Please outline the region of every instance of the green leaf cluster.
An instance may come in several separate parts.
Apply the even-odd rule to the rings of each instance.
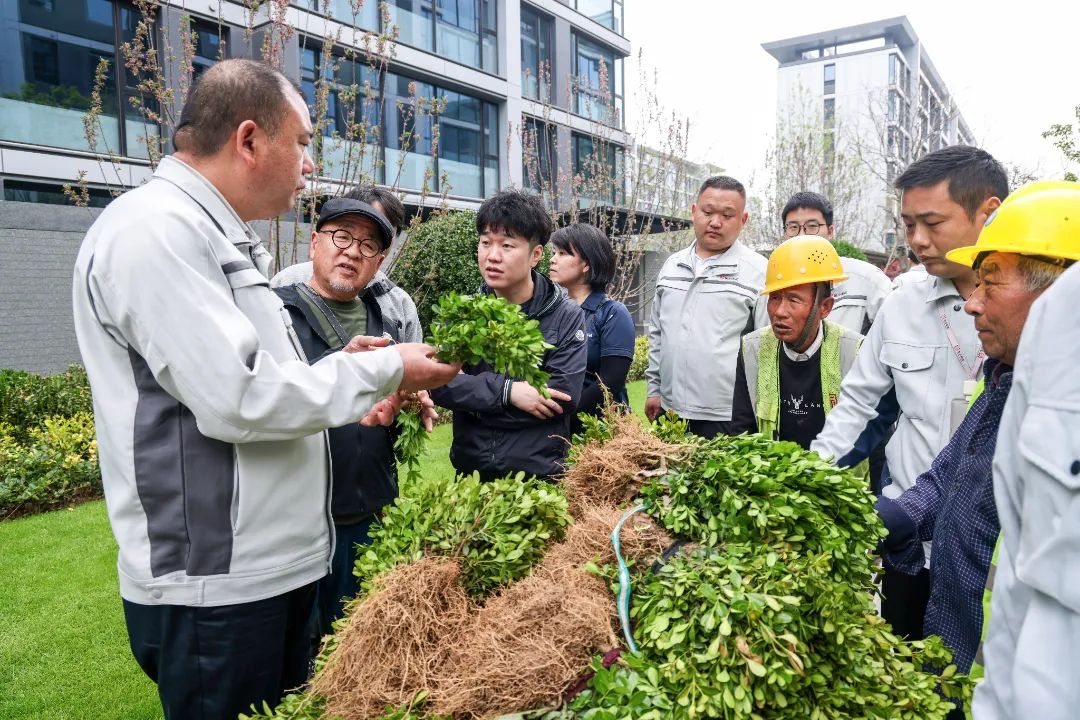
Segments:
[[[868,258],[864,251],[852,243],[839,239],[835,239],[831,241],[839,256],[861,260],[865,262]]]
[[[779,546],[797,554],[825,554],[833,556],[837,580],[867,582],[873,570],[871,557],[884,530],[873,507],[873,500],[860,473],[841,469],[793,443],[775,441],[758,435],[724,436],[696,445],[693,451],[643,488],[642,494],[661,523],[674,534],[713,546],[742,542]]]
[[[497,372],[522,380],[544,393],[550,375],[540,369],[544,353],[554,347],[544,340],[537,320],[527,318],[519,307],[493,295],[463,295],[450,293],[440,298],[434,309],[434,317],[428,342],[437,348],[439,358],[446,362],[459,362],[472,366],[485,361]]]
[[[532,478],[526,479],[520,474],[483,484],[477,477],[421,478],[405,485],[399,498],[385,512],[380,524],[372,532],[372,544],[357,559],[355,573],[361,580],[362,592],[367,592],[374,578],[400,564],[419,559],[425,555],[460,558],[464,584],[468,592],[475,596],[483,596],[502,586],[525,576],[540,559],[551,541],[561,539],[570,520],[565,496],[557,486]]]
[[[838,469],[796,446],[753,435],[692,441],[692,450],[673,459],[666,475],[653,478],[642,491],[651,512],[666,529],[697,544],[674,557],[657,572],[638,576],[635,582],[631,610],[639,653],[625,655],[622,664],[597,671],[588,689],[569,706],[575,717],[601,720],[624,718],[749,718],[777,720],[863,718],[944,718],[953,707],[948,697],[969,698],[971,683],[950,664],[950,654],[937,638],[917,643],[902,642],[874,612],[870,582],[874,548],[884,533],[859,474]],[[940,677],[926,668],[945,668]]]
[[[419,479],[420,467],[420,461],[426,445],[428,433],[424,427],[417,407],[406,407],[398,415],[396,419],[396,436],[394,444],[394,450],[398,461],[406,466],[406,477],[409,482],[414,482]]]

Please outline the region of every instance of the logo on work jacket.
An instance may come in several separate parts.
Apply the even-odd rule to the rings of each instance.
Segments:
[[[579,342],[585,341],[585,333],[583,329],[578,329],[575,334],[575,339]]]

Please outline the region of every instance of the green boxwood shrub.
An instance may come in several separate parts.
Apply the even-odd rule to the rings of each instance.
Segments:
[[[41,426],[30,428],[25,441],[18,439],[12,424],[0,423],[0,519],[49,510],[101,495],[102,491],[93,418],[89,412],[79,412],[69,417],[56,415],[44,419]]]
[[[649,356],[649,342],[646,334],[635,338],[634,355],[627,377],[627,382],[631,382],[643,380],[648,366]]]
[[[97,455],[90,388],[85,371],[81,366],[72,365],[63,373],[47,376],[11,369],[0,370],[0,519],[44,511],[101,495],[101,481]]]
[[[864,261],[868,261],[868,257],[860,248],[849,242],[837,239],[832,241],[834,247],[840,257],[844,257],[856,259]]]
[[[52,416],[73,416],[79,413],[92,414],[92,403],[88,380],[84,369],[78,365],[71,365],[64,373],[48,376],[44,376],[18,370],[0,369],[0,422],[10,425],[9,433],[22,443],[29,439],[31,430],[42,427],[46,418]]]

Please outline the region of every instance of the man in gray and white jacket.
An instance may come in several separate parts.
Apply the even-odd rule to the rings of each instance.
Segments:
[[[649,365],[646,373],[647,387],[646,414],[652,420],[669,409],[688,422],[690,432],[710,438],[730,430],[735,373],[742,335],[769,324],[765,299],[760,294],[764,286],[767,261],[737,239],[748,219],[745,188],[739,181],[724,175],[706,179],[691,210],[696,241],[693,245],[668,257],[657,278],[649,335]]]
[[[349,422],[388,423],[392,417],[391,392],[438,387],[453,378],[458,368],[434,362],[429,347],[408,343],[361,353],[335,353],[309,367],[279,299],[269,290],[265,274],[271,258],[247,222],[277,215],[293,206],[313,166],[306,150],[313,131],[303,98],[281,73],[251,60],[226,60],[208,70],[188,96],[174,140],[178,152],[162,160],[150,182],[115,199],[90,228],[77,258],[73,287],[75,330],[92,388],[102,477],[111,525],[119,546],[118,572],[131,648],[142,668],[157,683],[165,718],[234,718],[253,704],[276,704],[285,690],[306,680],[309,656],[306,629],[317,580],[326,574],[334,545],[329,518],[329,459],[324,429]],[[347,350],[370,349],[380,341],[355,337]]]

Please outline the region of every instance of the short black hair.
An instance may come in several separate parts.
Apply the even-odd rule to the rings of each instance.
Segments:
[[[552,234],[550,239],[553,246],[558,249],[575,255],[582,259],[589,267],[587,279],[592,290],[601,292],[605,291],[614,278],[616,262],[614,252],[609,238],[597,227],[583,223],[578,223],[557,230]]]
[[[782,223],[786,223],[788,214],[799,209],[817,210],[822,214],[826,225],[832,226],[834,215],[831,203],[821,194],[809,191],[801,191],[792,195],[783,209],[781,216]]]
[[[552,230],[552,221],[539,196],[519,190],[504,190],[485,200],[478,210],[476,221],[476,227],[478,234],[482,235],[490,230],[517,236],[527,239],[531,245],[545,245],[549,240]]]
[[[980,205],[991,196],[1004,200],[1009,194],[1008,176],[1002,164],[984,150],[966,145],[953,145],[938,150],[921,157],[913,163],[896,179],[894,186],[901,191],[917,187],[930,187],[947,180],[950,199],[965,209],[969,219],[973,219]]]
[[[289,92],[300,92],[284,74],[264,63],[248,59],[237,58],[220,61],[206,71],[197,81],[191,90],[183,107],[173,140],[174,147],[197,157],[206,157],[216,154],[242,122],[252,120],[272,137],[277,133],[289,108]]]
[[[343,195],[343,197],[360,201],[372,205],[376,203],[397,234],[403,230],[405,222],[405,207],[397,195],[390,190],[379,186],[362,185],[354,188]]]
[[[746,191],[744,185],[739,181],[729,176],[718,175],[707,178],[700,187],[697,196],[699,198],[708,189],[729,190],[737,192],[745,202],[746,196]]]

